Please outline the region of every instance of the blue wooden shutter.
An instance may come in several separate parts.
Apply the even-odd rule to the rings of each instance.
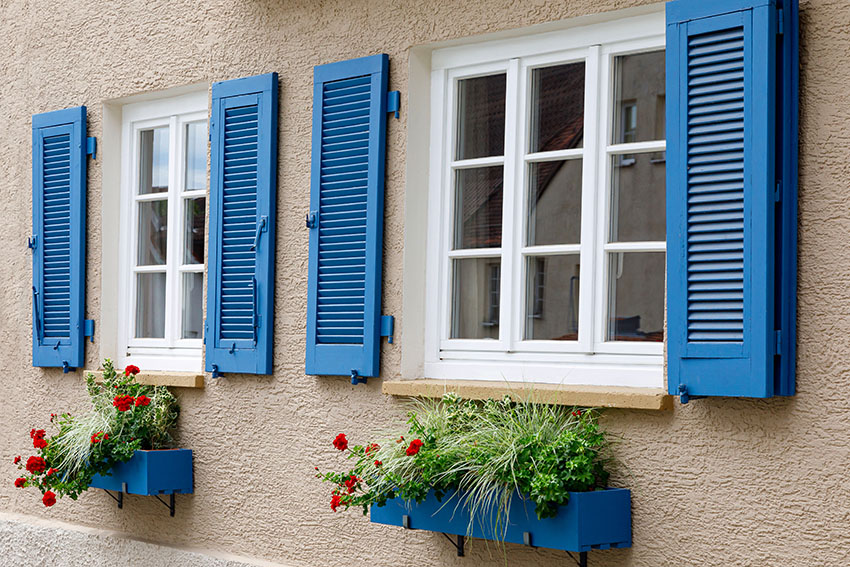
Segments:
[[[33,136],[33,236],[30,242],[33,252],[33,367],[62,367],[66,371],[84,366],[85,254],[86,172],[86,107],[73,108],[34,115],[32,120]]]
[[[306,374],[339,375],[371,377],[379,375],[385,143],[387,105],[388,55],[377,55],[314,67],[313,127],[310,213],[308,306],[306,350]]]
[[[796,284],[797,8],[796,0],[679,0],[667,4],[667,106],[668,384],[670,393],[688,397],[711,396],[767,397],[794,394],[794,329]]]
[[[277,166],[278,77],[273,73],[258,76],[214,83],[212,89],[212,108],[210,122],[211,157],[209,251],[207,289],[207,317],[205,326],[206,370],[217,376],[225,372],[237,373],[270,374],[272,370],[276,190]]]

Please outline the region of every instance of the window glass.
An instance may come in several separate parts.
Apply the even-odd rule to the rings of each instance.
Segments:
[[[565,255],[533,256],[527,257],[526,297],[527,298],[525,340],[548,340],[577,341],[579,312],[579,278],[580,258],[578,254]]]
[[[184,237],[184,243],[183,260],[184,264],[204,264],[205,213],[206,200],[204,196],[197,198],[184,200],[184,217],[183,221]]]
[[[197,339],[202,337],[203,287],[203,272],[182,273],[182,338],[187,339]]]
[[[503,166],[460,169],[456,175],[456,186],[454,244],[454,249],[496,248],[501,246],[503,195]]]
[[[663,342],[665,261],[665,253],[618,252],[609,254],[609,294],[607,339],[611,341],[636,341]]]
[[[527,238],[528,245],[579,244],[581,235],[582,163],[580,159],[537,162],[530,164],[529,171]]]
[[[501,266],[499,258],[477,258],[453,260],[452,323],[451,338],[464,339],[497,339],[499,331],[500,309]]]
[[[140,132],[139,181],[139,194],[159,193],[168,191],[169,159],[169,128],[165,126]]]
[[[665,205],[666,201],[666,169],[664,160],[655,158],[652,153],[640,153],[632,156],[628,162],[624,161],[622,156],[614,156],[612,165],[611,230],[609,238],[610,242],[664,241],[666,237]]]
[[[532,95],[530,152],[542,152],[577,148],[582,146],[584,130],[585,63],[580,62],[535,69],[532,72]]]
[[[155,265],[162,265],[166,263],[167,255],[167,232],[168,200],[163,200],[139,202],[138,227],[139,240],[138,245],[138,265],[142,266]]]
[[[206,122],[194,122],[186,125],[186,142],[185,189],[187,191],[205,189],[207,176],[206,170],[207,162],[207,143],[208,139]]]
[[[619,56],[615,58],[615,77],[614,81],[615,113],[614,144],[629,143],[664,139],[665,109],[664,103],[665,87],[665,51],[654,51],[652,52]]]
[[[506,74],[499,74],[460,80],[457,86],[457,144],[456,159],[460,160],[504,155],[505,128]]]
[[[164,338],[165,331],[166,275],[163,271],[156,273],[137,273],[136,306],[136,319],[135,336],[139,338]]]

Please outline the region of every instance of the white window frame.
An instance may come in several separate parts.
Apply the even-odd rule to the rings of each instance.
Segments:
[[[181,339],[182,295],[182,274],[192,272],[206,274],[205,264],[183,264],[184,208],[188,199],[203,197],[209,201],[208,185],[202,190],[185,191],[186,128],[189,123],[209,122],[208,92],[204,90],[166,99],[141,102],[125,105],[122,110],[122,134],[120,217],[118,271],[118,361],[120,365],[134,364],[145,370],[202,372],[203,339]],[[140,142],[140,131],[160,126],[169,126],[169,168],[167,258],[165,266],[166,278],[165,335],[163,339],[135,338],[136,274],[144,272],[161,272],[160,268],[136,267],[138,239],[138,202],[161,199],[162,193],[138,195]],[[205,222],[205,243],[208,235],[208,226]]]
[[[605,342],[608,289],[606,252],[665,252],[666,244],[653,242],[608,243],[613,155],[666,151],[665,141],[612,145],[614,60],[615,56],[665,49],[665,19],[663,11],[537,35],[434,50],[431,55],[430,149],[425,304],[424,373],[426,378],[491,380],[590,385],[663,387],[663,343]],[[577,341],[523,340],[524,310],[525,255],[580,254],[582,274],[593,274],[579,289],[579,335]],[[524,152],[530,124],[528,113],[532,68],[585,61],[585,134],[582,148],[532,154]],[[581,244],[522,247],[526,218],[524,191],[529,162],[569,158],[582,159]],[[452,251],[453,175],[458,168],[503,164],[505,181],[501,248]],[[502,323],[499,339],[450,339],[451,312],[451,260],[458,257],[501,256]],[[457,80],[501,72],[506,73],[505,156],[454,161]]]

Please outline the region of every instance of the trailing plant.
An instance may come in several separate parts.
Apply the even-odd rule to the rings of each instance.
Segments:
[[[454,394],[447,394],[440,400],[414,400],[408,414],[407,431],[379,442],[350,446],[345,434],[339,434],[333,443],[352,463],[345,472],[316,472],[317,477],[334,485],[331,497],[331,509],[361,507],[365,515],[371,505],[383,505],[391,498],[422,502],[432,489],[441,501],[449,491],[456,491],[473,519],[493,509],[502,525],[507,517],[512,496],[516,493],[534,502],[537,515],[540,519],[556,516],[559,507],[567,504],[570,492],[590,491],[606,486],[608,478],[606,471],[608,440],[598,425],[598,411],[534,403],[530,401],[514,402],[508,397],[500,401],[464,401]]]
[[[44,506],[53,506],[57,497],[68,496],[74,500],[89,487],[95,475],[108,475],[115,465],[129,460],[137,449],[165,449],[173,442],[170,432],[175,426],[180,411],[176,399],[166,387],[139,384],[135,379],[140,369],[133,365],[127,366],[122,374],[116,371],[111,360],[106,359],[103,364],[102,383],[97,383],[92,373],[86,374],[86,388],[92,404],[92,409],[80,416],[73,416],[69,413],[51,414],[50,422],[55,431],[50,437],[44,429],[31,429],[30,436],[37,453],[24,461],[20,455],[13,459],[21,473],[14,483],[19,488],[36,487],[42,493]]]

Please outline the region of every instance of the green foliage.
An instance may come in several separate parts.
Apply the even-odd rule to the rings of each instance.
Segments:
[[[102,382],[98,384],[92,374],[86,375],[86,388],[92,403],[92,409],[80,416],[73,416],[69,413],[51,414],[50,422],[56,431],[48,438],[45,431],[33,429],[30,435],[39,454],[28,459],[16,458],[18,469],[22,471],[15,485],[37,487],[45,496],[45,505],[49,505],[48,492],[55,496],[68,496],[74,500],[89,487],[95,474],[107,475],[115,464],[128,461],[138,449],[164,449],[173,442],[170,432],[175,426],[179,415],[179,407],[176,399],[166,387],[138,384],[135,379],[138,368],[129,365],[123,373],[116,372],[111,360],[106,359],[103,364]],[[44,460],[44,467],[27,467],[27,461],[39,457]]]
[[[496,511],[497,524],[504,525],[512,495],[516,492],[535,503],[538,518],[556,516],[559,507],[567,504],[570,492],[590,491],[607,485],[608,475],[605,469],[608,441],[599,427],[597,411],[509,400],[465,401],[452,393],[439,400],[414,400],[409,414],[407,433],[375,444],[344,447],[353,466],[346,472],[317,473],[317,478],[333,483],[332,508],[362,507],[364,515],[372,504],[380,505],[394,497],[421,502],[432,489],[440,499],[450,490],[459,490],[474,519],[490,511]],[[412,446],[421,441],[421,448]]]

